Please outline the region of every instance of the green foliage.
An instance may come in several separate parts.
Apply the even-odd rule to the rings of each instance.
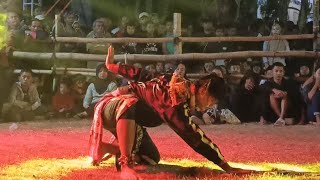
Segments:
[[[5,45],[6,40],[7,36],[5,23],[6,19],[6,15],[4,14],[0,14],[0,49],[2,49]]]

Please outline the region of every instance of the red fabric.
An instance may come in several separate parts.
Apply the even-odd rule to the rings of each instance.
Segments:
[[[111,72],[116,73],[118,73],[119,67],[117,64],[106,64],[106,68]]]
[[[102,136],[103,134],[103,119],[102,115],[106,105],[111,101],[116,100],[121,100],[116,110],[117,114],[116,116],[116,120],[132,105],[138,101],[138,100],[135,96],[131,95],[123,95],[119,94],[118,89],[111,94],[109,94],[105,96],[96,104],[94,114],[93,121],[90,132],[89,143],[89,155],[93,160],[93,162],[98,163],[100,163],[104,155],[103,148]]]
[[[60,94],[58,91],[54,97],[53,95],[52,101],[52,105],[54,110],[57,111],[58,111],[63,108],[66,110],[71,110],[75,105],[75,101],[74,97],[69,94],[64,94],[66,95]]]

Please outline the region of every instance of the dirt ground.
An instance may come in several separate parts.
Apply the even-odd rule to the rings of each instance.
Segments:
[[[300,125],[280,127],[275,127],[272,125],[266,125],[262,126],[257,123],[249,123],[251,124],[231,125],[215,125],[201,126],[206,133],[220,148],[226,159],[233,162],[269,162],[296,163],[300,164],[319,163],[320,159],[319,153],[320,151],[320,127],[309,125]],[[22,122],[17,124],[17,128],[13,128],[12,123],[4,123],[0,124],[0,168],[12,164],[16,164],[28,160],[38,158],[74,158],[87,155],[89,130],[91,125],[91,120],[54,120],[49,121]],[[199,155],[189,147],[165,124],[156,128],[147,129],[158,148],[162,157],[178,159],[189,158],[193,160],[206,161],[203,157]],[[107,139],[111,136],[106,132],[104,138]]]

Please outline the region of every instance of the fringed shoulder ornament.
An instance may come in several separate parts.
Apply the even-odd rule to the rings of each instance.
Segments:
[[[170,98],[172,102],[172,107],[186,102],[191,99],[194,99],[195,91],[195,85],[190,81],[184,78],[182,78],[178,76],[175,74],[174,73],[169,83],[169,92]],[[191,108],[193,105],[190,104]]]

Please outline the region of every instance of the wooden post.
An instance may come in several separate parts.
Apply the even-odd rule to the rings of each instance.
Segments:
[[[318,43],[319,45],[318,40],[319,38],[317,37],[319,30],[319,0],[315,0],[313,6],[313,31],[314,35],[313,44],[313,48],[314,52],[318,53]],[[313,72],[315,72],[315,67],[316,69],[317,64],[319,64],[319,60],[317,56],[314,62]]]
[[[179,13],[174,13],[174,17],[173,22],[174,25],[173,34],[175,38],[180,37],[181,37],[181,14]],[[180,41],[176,41],[174,42],[175,44],[175,54],[182,54],[182,42]]]
[[[315,2],[313,6],[313,31],[314,35],[319,35],[318,34],[319,30],[319,0],[315,0]],[[313,43],[313,50],[316,51],[317,49],[317,38],[318,40],[317,36],[315,36]]]
[[[52,72],[55,73],[56,73],[55,68],[56,70],[56,52],[60,49],[59,47],[59,43],[55,41],[54,44],[54,48],[52,56],[53,63],[52,64],[53,68]],[[54,38],[56,39],[58,36],[59,23],[60,15],[57,15],[56,13],[55,18],[55,27]],[[52,92],[55,92],[57,84],[57,79],[55,75],[56,74],[53,74],[54,78],[53,76],[52,88]]]

